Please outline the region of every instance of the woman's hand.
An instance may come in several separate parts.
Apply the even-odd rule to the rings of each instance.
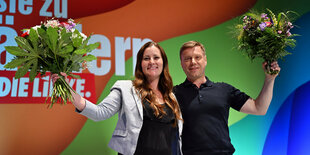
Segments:
[[[82,111],[85,107],[85,99],[75,92],[71,90],[70,91],[71,93],[73,98],[73,102],[72,102],[75,107],[80,111]],[[51,77],[53,85],[54,85],[57,80],[61,78],[60,76],[63,76],[67,84],[69,84],[69,79],[67,78],[67,74],[63,72],[60,72],[60,75],[56,74],[52,74]]]
[[[56,81],[60,78],[58,74],[52,74],[51,77],[53,85],[54,85]],[[60,72],[60,74],[64,77],[66,82],[69,84],[69,81],[67,77],[67,74],[63,72]]]

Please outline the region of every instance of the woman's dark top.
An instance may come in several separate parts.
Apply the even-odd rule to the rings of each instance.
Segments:
[[[150,105],[149,102],[145,101],[143,103],[143,123],[139,136],[137,146],[135,153],[135,155],[171,155],[172,153],[172,144],[175,139],[175,135],[177,134],[177,128],[173,125],[175,121],[175,117],[173,112],[171,108],[166,104],[162,105],[166,114],[161,116],[162,117],[156,117],[153,110]]]

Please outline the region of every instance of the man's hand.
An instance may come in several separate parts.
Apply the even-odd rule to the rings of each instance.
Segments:
[[[271,67],[269,67],[273,70],[279,71],[278,74],[268,74],[266,69],[266,65],[268,65],[267,62],[264,62],[262,65],[262,67],[265,73],[266,79],[267,80],[271,80],[275,79],[278,75],[281,69],[279,66],[277,61],[275,61],[271,63]]]

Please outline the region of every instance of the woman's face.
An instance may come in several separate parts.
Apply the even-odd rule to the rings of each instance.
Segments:
[[[143,73],[146,77],[148,81],[153,81],[151,80],[159,79],[161,72],[162,74],[163,66],[163,61],[160,50],[156,47],[155,46],[151,46],[147,48],[146,48],[144,52],[141,64],[142,69]]]

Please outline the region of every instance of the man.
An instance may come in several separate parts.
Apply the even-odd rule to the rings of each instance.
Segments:
[[[229,134],[228,123],[229,109],[231,107],[238,111],[245,113],[259,115],[265,115],[270,104],[272,97],[274,82],[277,75],[273,75],[265,74],[265,80],[264,85],[259,95],[256,99],[252,99],[246,94],[226,83],[214,83],[205,76],[205,68],[207,64],[207,59],[204,46],[200,43],[195,41],[190,41],[185,43],[184,43],[180,50],[180,56],[182,68],[187,76],[186,80],[182,84],[175,86],[174,91],[181,108],[184,121],[184,126],[182,136],[182,147],[184,155],[200,155],[217,154],[219,155],[232,154],[235,150],[230,140]],[[276,61],[270,66],[274,70],[281,70]],[[263,65],[264,70],[265,69],[266,61]]]

